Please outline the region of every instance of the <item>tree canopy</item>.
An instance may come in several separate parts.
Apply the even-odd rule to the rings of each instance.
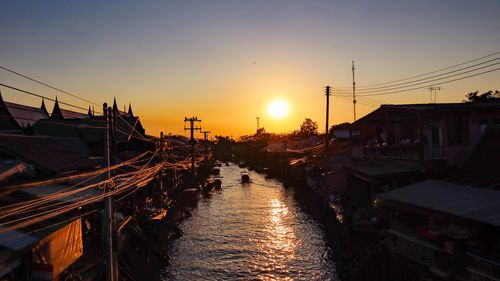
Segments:
[[[316,122],[309,118],[305,118],[300,127],[300,129],[299,134],[302,136],[308,136],[317,135],[318,133],[318,125]]]
[[[464,102],[500,102],[500,92],[497,90],[493,91],[491,90],[482,94],[479,94],[479,91],[471,92],[466,95],[467,100]]]

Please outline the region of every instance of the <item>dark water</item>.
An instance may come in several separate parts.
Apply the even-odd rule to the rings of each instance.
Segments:
[[[294,197],[293,190],[284,189],[279,182],[265,179],[263,175],[251,172],[252,183],[244,185],[239,183],[241,168],[233,165],[221,167],[221,176],[223,176],[223,189],[214,194],[210,198],[201,200],[190,218],[181,224],[184,235],[170,245],[169,255],[172,263],[165,269],[163,280],[336,280],[334,265],[330,257],[331,253],[323,231],[317,222],[300,208]]]

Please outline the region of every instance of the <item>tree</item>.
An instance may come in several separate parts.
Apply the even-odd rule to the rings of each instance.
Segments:
[[[300,129],[299,134],[302,136],[308,136],[317,135],[318,133],[318,124],[314,121],[309,118],[305,118],[300,127]]]
[[[227,136],[217,135],[215,137],[217,145],[218,144],[230,144],[234,143],[234,141],[231,137]]]
[[[343,122],[345,123],[341,123],[334,125],[332,125],[329,130],[329,137],[331,138],[335,138],[334,131],[339,130],[350,130],[351,123],[347,122]]]
[[[464,102],[499,102],[500,100],[500,92],[497,90],[493,91],[491,90],[482,94],[479,94],[479,91],[473,92],[471,92],[466,95],[467,99],[468,100]]]

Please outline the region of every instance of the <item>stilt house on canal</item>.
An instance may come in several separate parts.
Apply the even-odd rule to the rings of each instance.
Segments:
[[[388,274],[394,280],[500,280],[500,181],[497,162],[500,157],[500,102],[436,104],[384,105],[350,125],[351,129],[361,132],[345,142],[350,151],[351,163],[342,169],[347,179],[341,202],[343,215],[348,217],[346,225],[350,230],[383,235],[388,246],[390,259]]]
[[[377,195],[430,177],[439,177],[462,167],[475,151],[488,127],[500,124],[500,103],[472,103],[432,104],[393,105],[384,105],[355,122],[351,126],[353,130],[357,130],[361,133],[350,140],[350,147],[352,163],[346,168],[348,180],[348,190],[354,201],[359,207],[372,205]]]
[[[52,111],[49,115],[43,100],[39,108],[4,101],[0,94],[0,182],[0,206],[4,211],[0,213],[0,280],[60,280],[61,276],[75,275],[84,276],[90,280],[102,272],[102,252],[98,251],[102,239],[100,229],[102,198],[101,176],[103,164],[105,117],[94,114],[89,108],[88,113],[80,113],[61,108],[57,98]],[[125,174],[138,170],[134,164],[145,164],[143,155],[148,149],[154,150],[156,141],[147,136],[138,116],[134,116],[130,104],[128,112],[119,111],[115,101],[113,108],[116,126],[112,149],[114,154],[113,163],[121,168],[116,174]],[[140,202],[144,201],[144,197],[161,192],[154,174],[133,186],[147,186],[133,196],[121,200],[117,210],[117,216],[121,218],[132,213],[134,206],[140,207]],[[123,225],[127,220],[118,220],[122,231],[126,231]],[[78,203],[89,201],[77,208]],[[120,272],[126,272],[125,268],[121,267]],[[37,219],[41,213],[44,219]],[[15,210],[9,213],[4,210]],[[28,223],[27,218],[33,217]]]

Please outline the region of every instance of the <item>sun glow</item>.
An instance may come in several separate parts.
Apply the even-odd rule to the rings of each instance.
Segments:
[[[280,100],[275,100],[270,103],[268,107],[268,112],[270,116],[276,119],[281,119],[289,115],[290,109],[288,104],[286,101],[279,99]]]

